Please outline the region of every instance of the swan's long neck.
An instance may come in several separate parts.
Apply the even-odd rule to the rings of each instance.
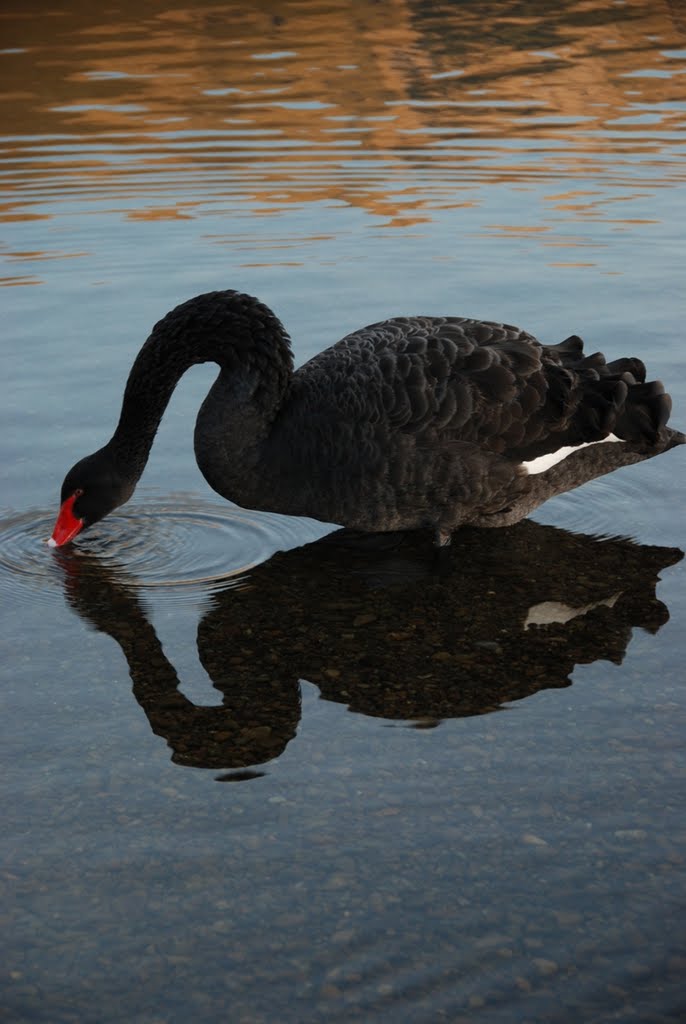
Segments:
[[[228,443],[239,453],[268,432],[279,407],[292,372],[292,358],[288,338],[280,322],[268,308],[253,298],[236,292],[222,291],[199,296],[175,308],[156,324],[133,364],[125,389],[119,423],[107,447],[115,462],[133,484],[143,471],[161,419],[179,379],[191,365],[209,361],[218,363],[222,372],[203,405],[196,432],[196,452],[205,459],[213,442],[220,445]],[[231,431],[232,427],[240,432],[234,441],[220,438],[221,431]],[[207,443],[197,437],[204,426],[208,434]],[[230,407],[218,414],[219,399]]]

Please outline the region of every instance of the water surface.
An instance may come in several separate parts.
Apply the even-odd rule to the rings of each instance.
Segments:
[[[674,395],[674,423],[686,424],[682,212],[686,207],[686,16],[673,0],[425,3],[411,0],[165,5],[122,2],[115,9],[35,3],[5,7],[0,50],[3,331],[0,552],[4,699],[3,1008],[8,1021],[260,1022],[349,1021],[681,1021],[684,1006],[684,626],[686,615],[683,449],[557,498],[512,531],[464,531],[438,571],[426,537],[389,538],[383,545],[348,546],[324,525],[240,510],[209,493],[191,454],[194,416],[214,374],[206,365],[186,375],[172,401],[136,497],[75,546],[55,553],[46,548],[64,470],[111,434],[129,364],[151,327],[172,305],[198,292],[230,286],[260,295],[287,324],[299,364],[356,326],[396,314],[458,314],[516,322],[549,342],[578,332],[610,358],[639,353]]]

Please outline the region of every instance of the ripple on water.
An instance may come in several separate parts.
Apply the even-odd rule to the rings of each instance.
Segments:
[[[62,584],[67,563],[83,574],[105,571],[112,578],[136,587],[155,588],[171,596],[187,594],[190,588],[199,591],[244,584],[249,570],[276,552],[311,542],[332,529],[315,521],[271,513],[245,510],[229,503],[218,504],[186,494],[164,495],[145,494],[117,510],[65,548],[51,550],[46,543],[54,525],[55,511],[29,510],[0,515],[0,591],[13,597],[47,595]]]
[[[645,505],[647,499],[645,479],[640,475],[620,470],[595,479],[581,487],[557,496],[554,500],[556,512],[556,524],[571,530],[600,537],[625,536],[631,532],[630,524],[638,509]]]

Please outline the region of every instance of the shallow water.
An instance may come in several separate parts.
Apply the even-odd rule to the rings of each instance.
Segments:
[[[192,423],[213,372],[196,367],[176,390],[136,497],[71,549],[46,549],[64,470],[110,436],[129,364],[152,323],[179,300],[212,288],[237,287],[261,296],[287,324],[299,364],[351,329],[396,313],[450,313],[506,320],[554,342],[575,331],[610,357],[639,353],[673,394],[675,424],[686,425],[682,212],[686,207],[686,15],[674,0],[535,3],[321,2],[140,6],[125,2],[112,9],[16,3],[1,16],[3,341],[0,548],[4,703],[3,1010],[10,1021],[317,1021],[680,1021],[683,1009],[684,823],[684,449],[606,477],[551,502],[513,531],[465,531],[440,567],[423,537],[390,538],[382,545],[346,546],[322,524],[239,510],[209,493],[192,456]]]

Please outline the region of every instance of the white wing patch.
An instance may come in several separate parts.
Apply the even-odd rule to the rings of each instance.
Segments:
[[[553,452],[538,457],[528,462],[524,462],[521,464],[528,474],[537,474],[543,472],[551,468],[574,452],[590,446],[610,442],[621,442],[622,439],[613,434],[609,434],[607,437],[599,441],[582,443],[576,446],[564,446]]]

